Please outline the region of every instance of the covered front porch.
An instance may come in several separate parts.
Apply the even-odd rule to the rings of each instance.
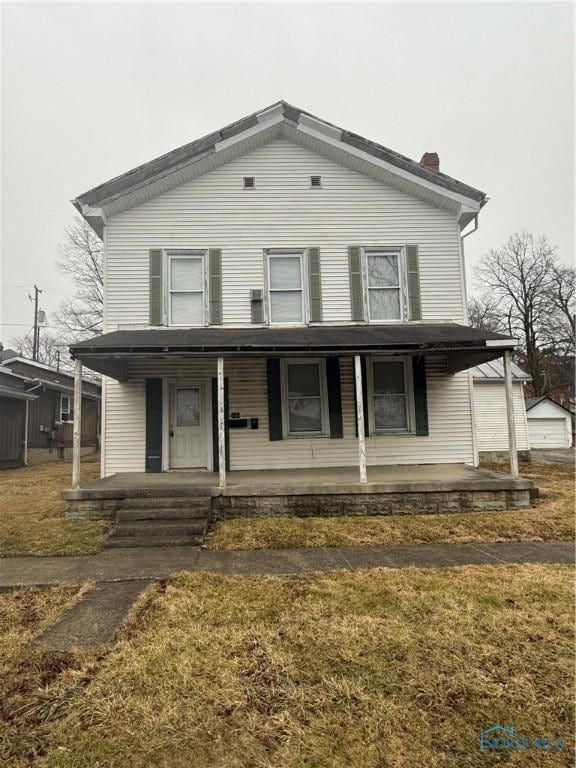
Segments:
[[[454,324],[405,324],[390,326],[365,326],[233,329],[173,329],[112,332],[71,348],[76,361],[76,384],[80,386],[83,363],[109,377],[105,411],[103,475],[121,474],[132,469],[152,474],[177,469],[202,468],[218,472],[218,488],[235,487],[239,470],[257,469],[258,477],[274,470],[290,471],[303,466],[323,474],[331,485],[343,466],[347,480],[360,487],[375,482],[378,473],[406,464],[422,465],[476,464],[469,367],[503,355],[508,369],[515,340]],[[195,434],[198,456],[193,457],[193,445],[182,461],[174,461],[173,450],[178,443],[180,426]],[[298,365],[317,376],[313,388],[300,379],[295,396],[290,390],[290,369]],[[518,476],[514,439],[510,441],[510,467],[513,480]],[[73,489],[81,488],[79,460],[74,461]],[[180,425],[177,409],[179,392],[187,409]],[[514,437],[513,410],[508,408],[509,432]],[[75,410],[75,435],[79,435],[81,411]],[[260,483],[255,475],[247,481]]]
[[[530,503],[531,481],[513,478],[507,474],[462,464],[433,464],[429,465],[399,465],[370,467],[370,481],[364,483],[359,480],[357,467],[351,466],[319,469],[234,471],[228,473],[226,487],[220,486],[218,472],[120,473],[83,484],[81,488],[65,491],[64,496],[73,517],[114,518],[117,510],[126,504],[140,504],[138,500],[179,499],[209,498],[212,519],[290,514],[297,516],[350,515],[425,514],[473,511],[494,511],[527,507]]]

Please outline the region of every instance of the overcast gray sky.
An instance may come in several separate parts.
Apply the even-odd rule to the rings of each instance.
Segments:
[[[282,98],[323,118],[419,160],[423,151],[438,151],[443,171],[487,192],[491,200],[480,216],[480,231],[465,241],[469,270],[489,247],[500,245],[513,231],[524,229],[548,236],[566,262],[573,259],[573,48],[574,28],[572,4],[566,3],[407,4],[236,4],[4,3],[2,9],[2,341],[29,330],[33,309],[26,296],[35,281],[43,290],[41,306],[50,313],[71,288],[56,268],[57,246],[74,213],[68,200],[97,184]]]

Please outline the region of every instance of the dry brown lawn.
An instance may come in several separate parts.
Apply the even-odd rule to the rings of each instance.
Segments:
[[[60,495],[62,490],[71,486],[71,462],[54,462],[36,466],[0,471],[0,556],[15,555],[58,555],[91,553],[100,550],[105,537],[106,524],[96,521],[65,521],[64,516],[64,504]],[[88,480],[99,477],[99,458],[87,457],[82,463],[82,477]]]
[[[522,475],[533,480],[542,494],[531,509],[517,511],[384,517],[299,518],[291,517],[238,519],[218,523],[205,542],[209,549],[220,550],[275,549],[310,547],[410,544],[444,542],[463,542],[573,539],[575,531],[574,502],[574,468],[568,465],[545,463],[522,464]]]
[[[0,633],[8,636],[3,664],[12,677],[1,698],[8,726],[0,757],[10,767],[34,765],[56,768],[191,768],[471,768],[502,765],[557,768],[572,766],[573,636],[572,574],[570,568],[531,565],[364,571],[286,578],[187,574],[151,588],[141,598],[116,645],[103,657],[74,655],[58,658],[29,651],[28,640],[75,593],[72,588],[0,596]],[[479,732],[495,723],[514,724],[520,736],[565,738],[565,749],[544,754],[533,749],[504,756],[479,752]]]

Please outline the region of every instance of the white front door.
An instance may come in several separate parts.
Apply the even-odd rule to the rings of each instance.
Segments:
[[[205,433],[205,411],[203,393],[203,388],[199,385],[182,386],[176,385],[170,385],[170,420],[169,424],[170,456],[170,468],[174,469],[195,468],[206,468]]]

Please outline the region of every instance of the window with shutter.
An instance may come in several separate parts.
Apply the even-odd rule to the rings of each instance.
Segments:
[[[411,360],[408,356],[400,358],[373,358],[369,367],[369,408],[370,430],[372,434],[414,432],[414,397],[413,393]]]
[[[205,321],[205,254],[192,251],[167,251],[168,265],[168,284],[167,288],[168,300],[168,321],[170,325],[185,326],[195,326],[204,325]]]
[[[282,390],[284,433],[286,437],[313,436],[324,436],[328,435],[329,420],[328,416],[325,359],[308,359],[288,360],[284,359],[282,367]]]
[[[270,324],[299,324],[304,322],[303,277],[303,252],[275,252],[268,254],[268,307]]]
[[[366,249],[365,254],[366,281],[368,298],[368,317],[370,321],[402,320],[404,313],[402,283],[403,279],[401,263],[401,251],[382,251]]]

